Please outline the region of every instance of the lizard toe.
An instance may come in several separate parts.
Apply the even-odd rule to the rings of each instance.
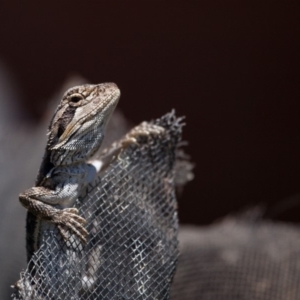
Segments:
[[[57,225],[58,229],[60,233],[63,238],[64,242],[67,242],[69,240],[69,236],[68,231],[64,228],[65,227],[61,225]]]
[[[62,211],[66,212],[78,215],[79,212],[77,208],[72,207],[70,208],[66,208]]]

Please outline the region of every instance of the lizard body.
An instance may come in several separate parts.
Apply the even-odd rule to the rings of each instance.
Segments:
[[[57,225],[60,232],[66,241],[70,233],[76,234],[84,243],[88,232],[84,229],[85,220],[78,215],[78,210],[72,207],[79,195],[83,187],[93,180],[101,165],[99,161],[89,161],[93,154],[100,148],[104,135],[106,125],[120,97],[120,91],[114,83],[106,83],[96,85],[83,85],[69,89],[64,95],[53,117],[48,130],[48,140],[45,152],[37,178],[35,186],[25,191],[19,195],[20,202],[28,211],[26,229],[27,255],[29,260],[34,252],[39,248],[39,242],[40,224],[42,220],[46,220]]]
[[[119,141],[113,143],[108,152],[104,151],[101,160],[92,160],[92,156],[99,150],[104,137],[106,125],[120,98],[120,91],[114,83],[92,85],[88,84],[71,88],[64,95],[50,123],[48,131],[48,140],[43,159],[37,177],[35,186],[25,191],[19,195],[20,202],[27,209],[26,234],[27,260],[29,261],[33,254],[40,246],[41,220],[56,224],[65,242],[69,239],[70,233],[74,234],[84,242],[88,233],[84,227],[86,221],[78,214],[78,210],[73,207],[83,188],[94,179],[97,173],[107,167],[113,159],[118,158],[119,153],[131,144],[136,143],[138,137],[161,133],[165,130],[159,126],[150,123],[144,122],[134,128]]]
[[[120,91],[114,83],[106,83],[105,84],[77,86],[68,90],[63,97],[53,117],[48,130],[48,140],[45,152],[37,177],[35,186],[25,191],[19,195],[20,202],[28,210],[26,227],[27,257],[29,262],[35,250],[38,250],[42,241],[41,237],[43,233],[43,224],[49,222],[56,225],[64,240],[68,242],[71,234],[77,236],[82,242],[86,242],[86,237],[88,233],[84,227],[86,220],[78,215],[78,210],[73,206],[80,195],[84,187],[91,183],[99,172],[105,170],[114,159],[118,159],[120,152],[133,143],[138,143],[138,137],[161,134],[166,130],[162,127],[151,123],[143,122],[134,128],[120,140],[115,142],[108,149],[103,151],[98,161],[92,157],[100,148],[105,132],[105,127],[109,120],[112,113],[118,102],[120,95]],[[85,272],[82,277],[82,289],[90,289],[95,281],[95,275],[98,268],[99,254],[99,246],[94,246],[89,256]],[[33,283],[25,279],[19,281],[15,284],[17,299],[24,299],[20,296],[28,291],[35,292]],[[34,266],[32,263],[27,266],[34,277]]]

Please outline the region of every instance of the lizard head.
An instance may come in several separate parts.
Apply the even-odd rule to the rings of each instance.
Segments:
[[[68,90],[64,95],[54,115],[49,127],[48,134],[49,136],[47,148],[51,153],[51,162],[55,165],[62,165],[85,161],[91,157],[100,147],[103,139],[106,125],[120,98],[120,91],[114,83],[102,83],[104,84],[90,85],[89,84],[74,87]]]

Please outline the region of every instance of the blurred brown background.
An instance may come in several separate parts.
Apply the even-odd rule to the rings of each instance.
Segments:
[[[0,30],[0,58],[10,70],[20,90],[20,100],[23,116],[36,121],[43,117],[47,101],[69,75],[76,72],[94,83],[114,80],[122,90],[120,107],[127,117],[135,123],[158,117],[174,107],[179,115],[185,115],[187,124],[183,138],[191,142],[187,150],[196,164],[195,180],[189,184],[180,200],[180,220],[185,223],[205,224],[230,213],[258,203],[264,203],[271,207],[283,199],[299,192],[300,149],[299,128],[299,54],[300,46],[299,1],[100,1],[48,1],[25,1],[1,1],[0,8],[1,25]],[[300,221],[300,203],[295,203],[291,209],[280,211],[277,217],[281,219]]]

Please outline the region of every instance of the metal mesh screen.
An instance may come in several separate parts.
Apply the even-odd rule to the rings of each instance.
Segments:
[[[138,143],[130,146],[101,174],[83,192],[76,205],[79,209],[80,215],[86,218],[89,235],[87,245],[82,245],[75,236],[71,236],[67,244],[63,242],[55,226],[43,221],[42,228],[42,245],[30,261],[18,284],[18,289],[13,296],[14,299],[137,299],[168,299],[170,286],[175,269],[178,253],[177,230],[178,232],[177,206],[174,188],[174,170],[177,146],[180,139],[182,126],[174,113],[170,113],[152,123],[166,128],[163,134],[139,138]]]
[[[180,245],[180,255],[176,272],[171,290],[170,300],[300,300],[300,232],[299,227],[282,223],[276,223],[265,220],[252,221],[235,218],[229,218],[220,223],[205,227],[183,227],[180,231],[179,237]]]

